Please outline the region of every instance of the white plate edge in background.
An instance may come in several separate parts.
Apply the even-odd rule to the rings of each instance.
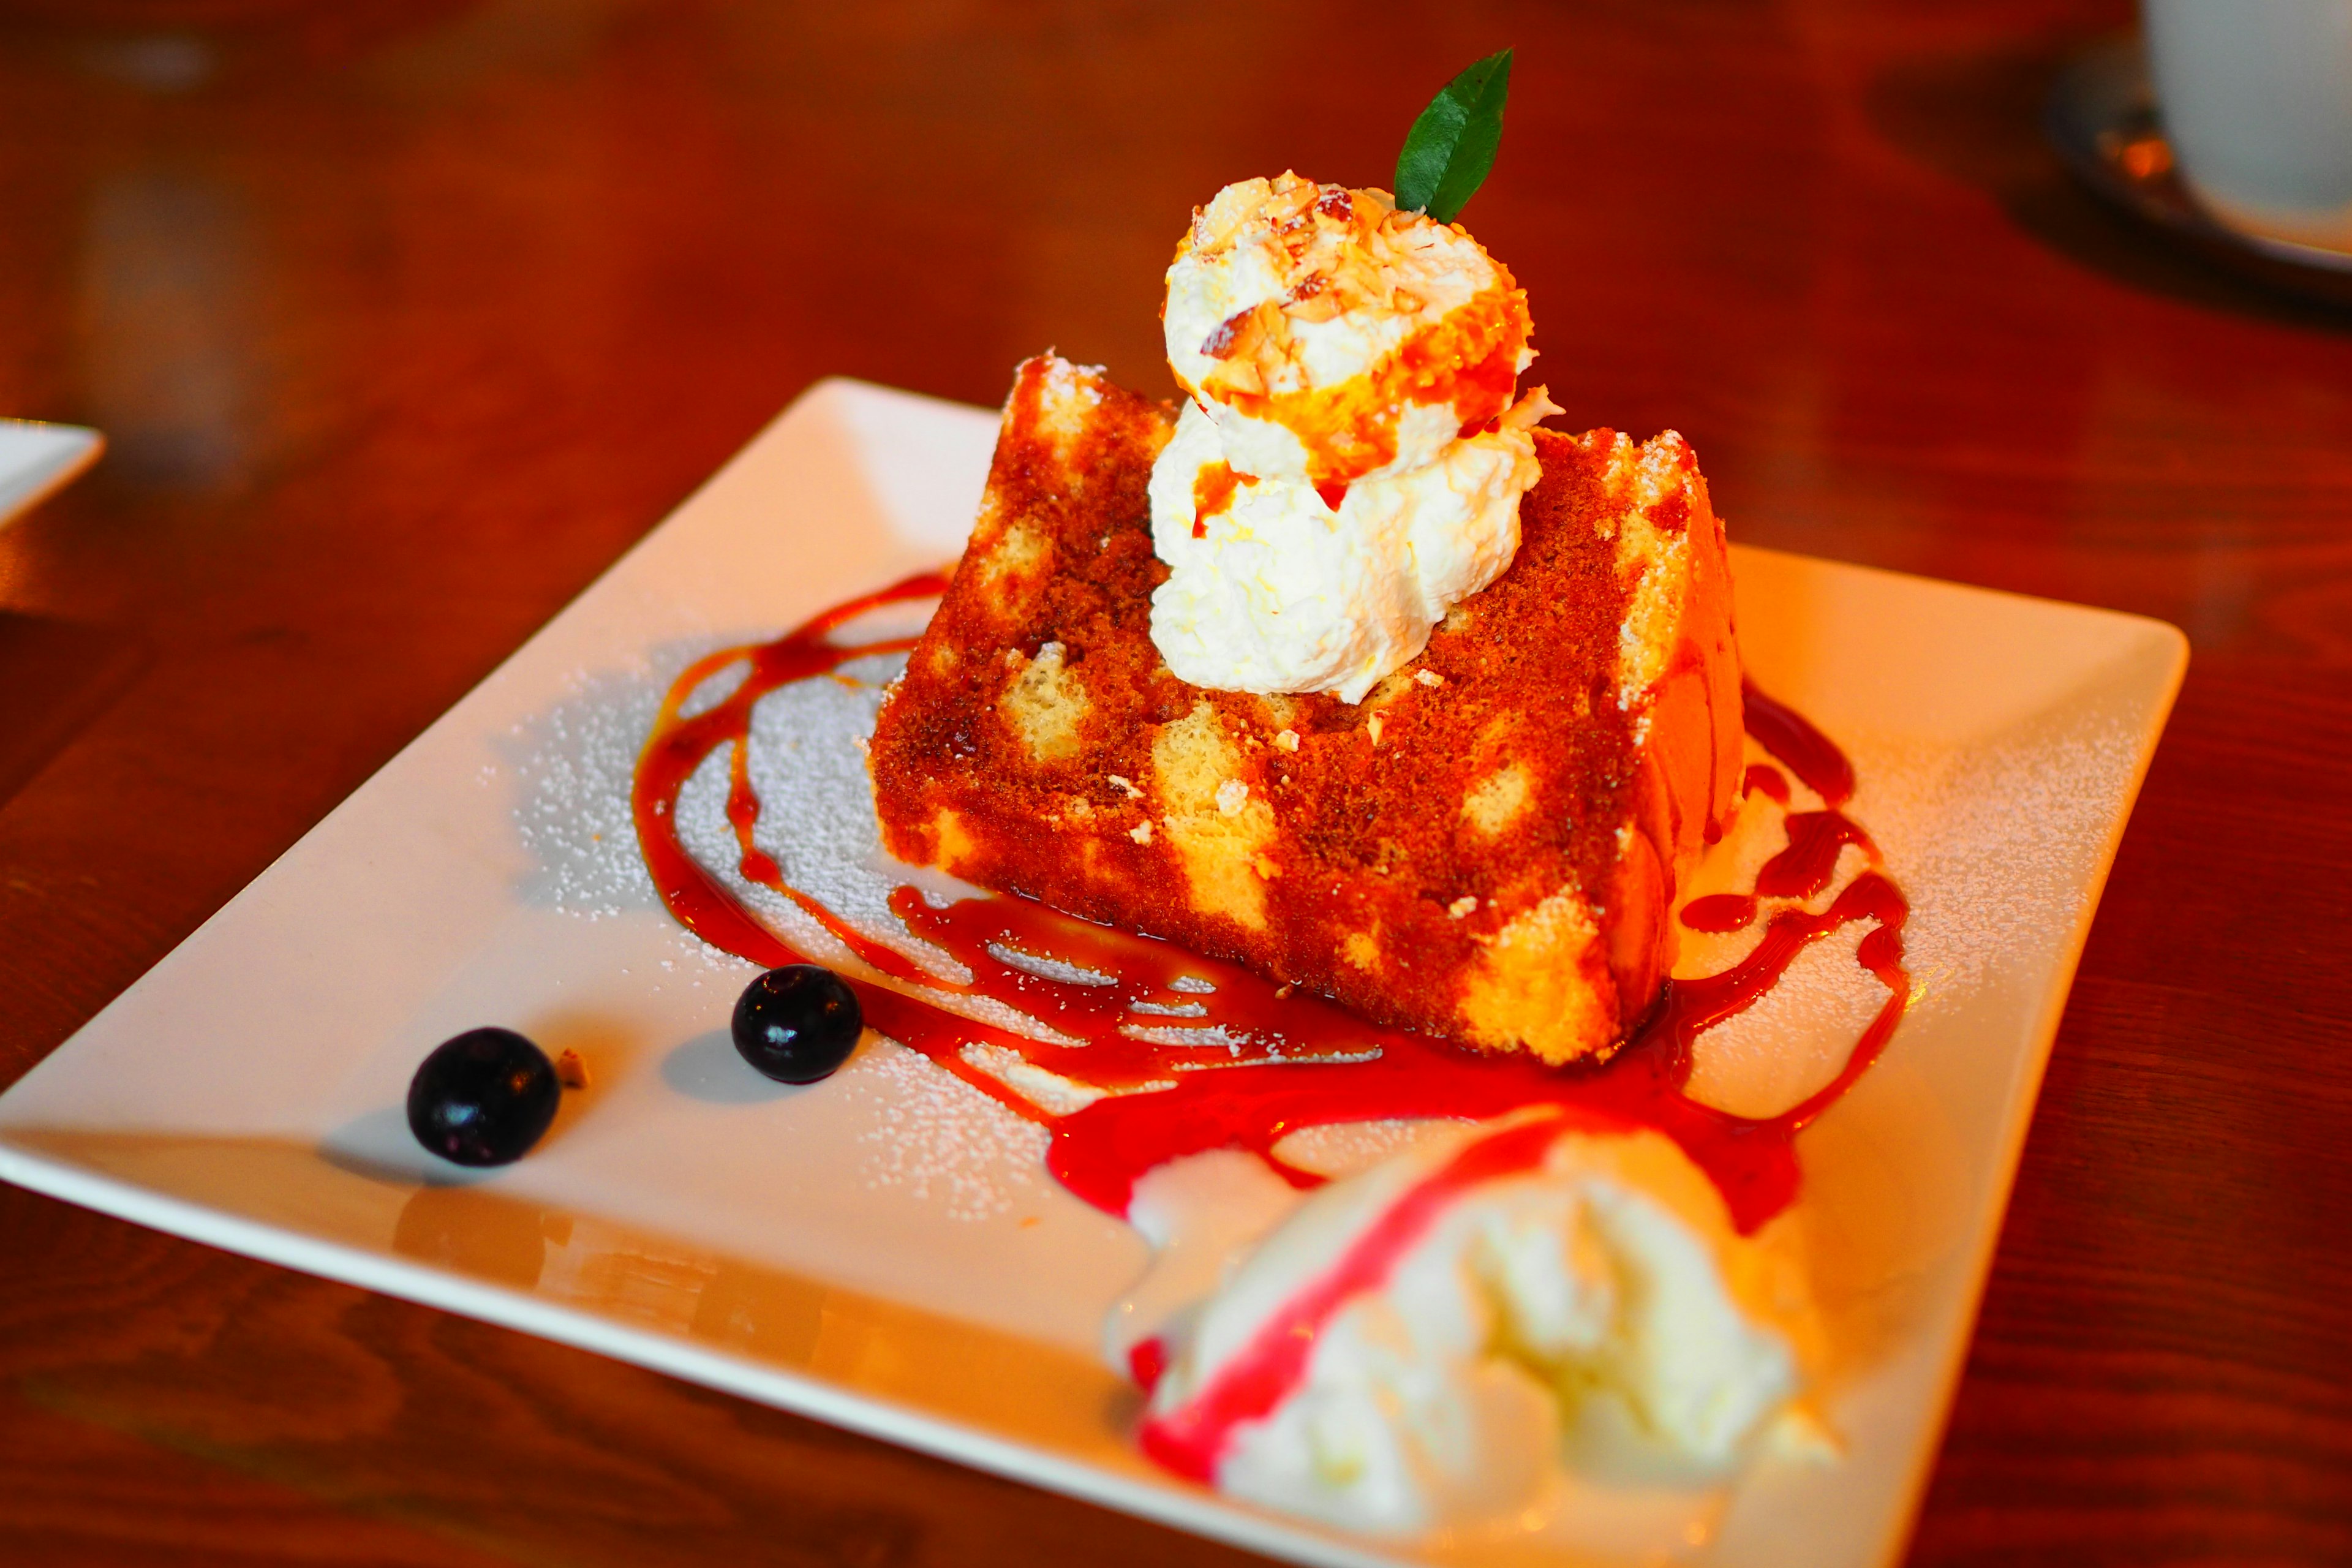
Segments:
[[[105,443],[100,432],[84,426],[0,418],[0,528],[34,508],[89,468],[102,453]]]

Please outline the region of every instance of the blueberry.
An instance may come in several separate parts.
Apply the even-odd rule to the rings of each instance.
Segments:
[[[487,1166],[509,1163],[521,1157],[546,1131],[556,1112],[562,1091],[554,1068],[541,1048],[520,1034],[504,1028],[484,1027],[465,1032],[443,1043],[427,1057],[413,1078],[406,1101],[411,1131],[427,1150],[462,1166]]]
[[[811,1083],[829,1076],[848,1058],[863,1029],[862,1009],[855,991],[835,973],[814,964],[793,964],[769,971],[751,983],[733,1011],[731,1031],[734,1044],[746,1061],[767,1078],[788,1083]]]

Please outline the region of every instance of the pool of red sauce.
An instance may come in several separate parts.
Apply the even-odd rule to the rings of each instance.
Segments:
[[[1750,687],[1745,693],[1748,731],[1825,803],[1789,817],[1790,847],[1760,868],[1756,895],[1693,901],[1716,930],[1743,930],[1769,899],[1780,900],[1751,953],[1718,975],[1669,982],[1651,1016],[1608,1063],[1559,1069],[1523,1056],[1490,1056],[1362,1020],[1328,1003],[1144,935],[1092,925],[1022,899],[990,895],[935,907],[913,888],[898,888],[890,902],[915,935],[948,952],[971,973],[966,984],[949,982],[856,929],[790,884],[752,837],[761,805],[749,782],[747,736],[753,705],[779,686],[830,673],[855,658],[908,649],[914,638],[836,645],[835,630],[885,605],[939,595],[945,580],[929,573],[834,608],[776,641],[717,652],[684,671],[667,694],[636,768],[632,807],[646,862],[668,910],[703,940],[764,967],[809,961],[759,921],[681,847],[673,816],[680,788],[714,750],[732,744],[728,814],[740,843],[742,876],[793,900],[891,984],[852,979],[869,1024],[1052,1132],[1049,1169],[1076,1196],[1123,1217],[1138,1178],[1170,1159],[1222,1147],[1252,1151],[1300,1187],[1322,1179],[1280,1160],[1275,1145],[1300,1128],[1380,1119],[1490,1117],[1537,1105],[1658,1130],[1676,1142],[1723,1193],[1737,1227],[1750,1232],[1787,1206],[1800,1186],[1793,1139],[1867,1070],[1900,1022],[1911,992],[1902,945],[1907,902],[1880,868],[1875,846],[1841,810],[1854,787],[1851,763],[1813,725]],[[1696,1036],[1758,1002],[1810,944],[1862,920],[1877,922],[1858,945],[1857,961],[1891,992],[1831,1083],[1778,1117],[1734,1117],[1685,1093]],[[1048,1114],[962,1058],[970,1044],[1004,1047],[1038,1067],[1105,1089],[1164,1088],[1106,1096],[1070,1114]],[[907,993],[987,998],[1009,1005],[1076,1043],[1047,1043],[973,1020]],[[1799,903],[1828,889],[1843,845],[1859,846],[1872,861],[1820,914]],[[683,706],[704,683],[740,664],[745,675],[722,700],[689,716]],[[1219,1026],[1226,1038],[1208,1047],[1137,1037],[1133,1029]],[[1101,984],[1045,977],[1006,957],[1055,960],[1090,972]],[[1776,768],[1759,763],[1747,786],[1786,803],[1790,786]]]

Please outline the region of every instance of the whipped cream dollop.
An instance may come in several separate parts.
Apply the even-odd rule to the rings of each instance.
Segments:
[[[1518,499],[1540,478],[1530,428],[1554,408],[1539,387],[1519,397],[1516,378],[1533,360],[1525,298],[1506,269],[1460,227],[1397,208],[1386,192],[1317,184],[1290,174],[1230,184],[1196,215],[1170,269],[1163,321],[1170,363],[1189,398],[1173,437],[1155,464],[1150,489],[1155,551],[1172,574],[1152,596],[1152,637],[1173,674],[1196,686],[1266,692],[1333,691],[1350,703],[1420,652],[1434,622],[1507,568],[1518,545]]]
[[[1803,1383],[1799,1345],[1811,1336],[1799,1271],[1790,1258],[1733,1231],[1720,1194],[1665,1136],[1547,1107],[1445,1133],[1318,1192],[1265,1236],[1205,1301],[1171,1319],[1136,1364],[1158,1367],[1141,1440],[1160,1463],[1239,1498],[1362,1531],[1405,1531],[1521,1510],[1540,1494],[1563,1455],[1580,1450],[1644,1454],[1675,1477],[1720,1475],[1779,1426],[1815,1432],[1793,1403]]]

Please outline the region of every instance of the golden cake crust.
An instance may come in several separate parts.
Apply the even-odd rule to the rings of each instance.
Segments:
[[[1353,706],[1328,695],[1262,696],[1192,688],[1168,672],[1149,636],[1149,598],[1167,572],[1152,552],[1145,485],[1172,426],[1169,410],[1050,356],[1024,363],[1007,405],[981,514],[941,605],[881,710],[870,752],[877,809],[890,853],[1084,916],[1148,931],[1323,993],[1374,1019],[1561,1062],[1608,1051],[1650,1006],[1672,962],[1672,889],[1730,813],[1740,775],[1739,680],[1722,532],[1687,446],[1671,433],[1639,446],[1606,429],[1574,437],[1536,432],[1544,479],[1522,501],[1522,546],[1509,569],[1435,629],[1423,654]]]

